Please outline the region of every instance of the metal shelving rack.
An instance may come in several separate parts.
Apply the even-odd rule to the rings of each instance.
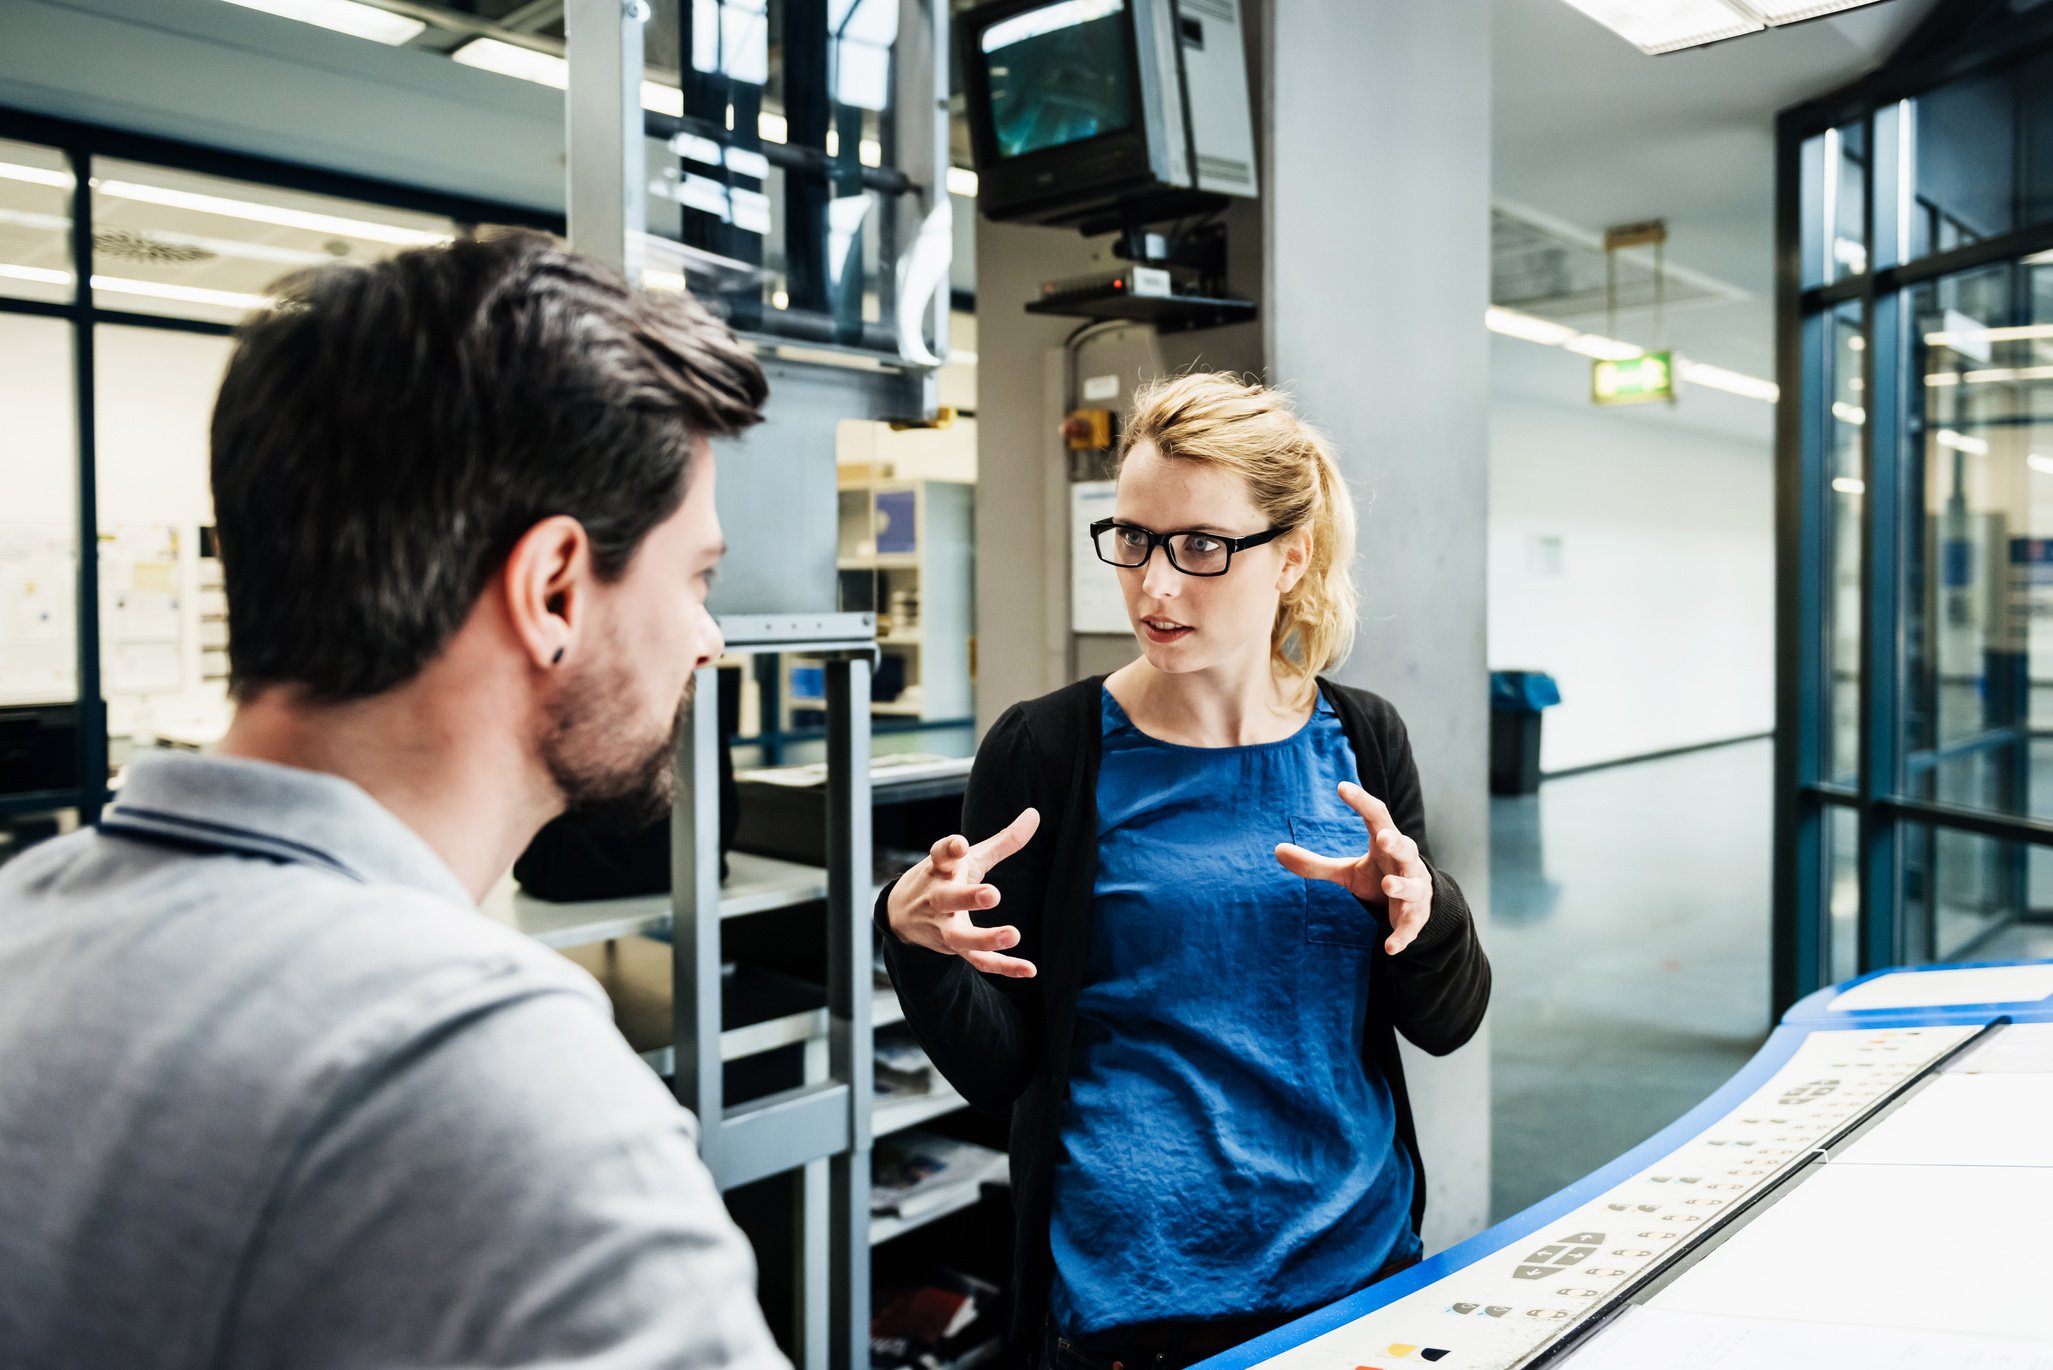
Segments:
[[[673,815],[674,1092],[701,1123],[701,1154],[723,1190],[802,1168],[799,1252],[796,1268],[802,1345],[796,1348],[801,1366],[859,1370],[869,1362],[869,1194],[874,1080],[872,1032],[874,1001],[868,895],[872,887],[868,700],[875,620],[864,613],[723,620],[728,643],[743,650],[806,652],[826,665],[828,772],[826,803],[827,1000],[824,1071],[816,1051],[809,1053],[807,1084],[730,1108],[723,1099],[718,784],[718,674],[713,666],[699,670],[691,719],[678,748],[679,797]]]
[[[548,910],[509,895],[500,915],[557,946],[670,931],[672,1048],[646,1054],[699,1121],[701,1155],[723,1191],[781,1175],[795,1175],[793,1358],[801,1370],[866,1370],[869,1364],[871,1143],[876,1134],[960,1105],[951,1092],[874,1106],[873,1021],[896,1013],[873,986],[869,911],[873,893],[869,709],[876,620],[863,613],[779,612],[720,618],[730,651],[806,655],[826,666],[827,760],[825,870],[736,856],[729,889],[719,886],[718,668],[702,668],[676,759],[680,785],[673,813],[671,897]],[[936,363],[919,334],[946,352],[947,0],[900,0],[899,36],[891,58],[896,167],[874,173],[918,212],[916,229],[891,219],[883,228],[885,280],[926,281],[931,293],[916,305],[890,309],[902,357],[851,347],[808,349],[840,366],[788,356],[776,339],[756,338],[778,399],[770,426],[784,428],[784,453],[830,452],[838,421],[933,412]],[[567,0],[567,221],[572,245],[638,281],[647,240],[648,137],[661,121],[642,110],[644,0]],[[826,899],[826,1005],[723,1031],[722,920],[813,901]],[[753,484],[722,480],[722,512],[743,539],[754,519],[774,519],[797,544],[814,538],[803,508],[758,462]],[[753,610],[810,609],[811,563],[789,554],[773,564],[733,567],[731,604]],[[803,1083],[774,1095],[729,1104],[722,1065],[742,1055],[794,1047],[804,1050]],[[784,94],[797,131],[824,111],[826,67],[810,61]],[[823,601],[834,602],[832,476],[828,476],[819,548]],[[801,11],[825,24],[826,8],[808,0]]]

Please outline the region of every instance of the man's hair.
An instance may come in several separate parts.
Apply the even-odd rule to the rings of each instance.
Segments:
[[[522,535],[541,519],[566,514],[584,525],[601,580],[622,576],[645,536],[681,505],[699,438],[732,435],[759,421],[767,387],[761,368],[735,334],[688,295],[650,295],[536,232],[507,232],[399,254],[372,266],[316,268],[278,283],[274,304],[242,325],[213,416],[211,474],[230,625],[231,688],[238,698],[274,684],[300,685],[312,698],[337,701],[374,695],[410,680],[441,652]]]

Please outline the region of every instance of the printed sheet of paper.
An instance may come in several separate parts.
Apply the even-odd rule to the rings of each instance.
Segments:
[[[1631,1309],[1562,1363],[1564,1370],[1837,1370],[2053,1370],[2053,1341],[2029,1341],[1975,1334],[1917,1333],[1885,1328],[1832,1326],[1663,1310],[1644,1306]]]
[[[1944,1068],[1949,1073],[1980,1074],[2008,1073],[2025,1074],[2053,1074],[2053,1023],[2011,1023],[1996,1029],[1988,1037]]]
[[[1889,1008],[2036,1002],[2053,994],[2053,962],[2036,965],[1980,967],[1887,974],[1853,987],[1833,999],[1826,1008],[1833,1012]]]
[[[2053,1168],[1831,1164],[1808,1177],[1650,1300],[1655,1309],[1863,1327],[2053,1339],[2053,1244],[2047,1241],[2043,1217],[2053,1211]]]
[[[1833,1156],[1833,1164],[1878,1165],[2053,1167],[2053,1075],[2015,1074],[1940,1074],[1865,1134]]]

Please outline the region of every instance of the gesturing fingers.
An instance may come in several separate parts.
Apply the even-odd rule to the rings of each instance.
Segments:
[[[1428,899],[1392,898],[1390,905],[1392,930],[1384,945],[1387,953],[1395,955],[1411,945],[1430,919],[1430,904]]]
[[[1036,809],[1028,806],[1005,828],[971,849],[982,872],[986,872],[1009,856],[1022,849],[1038,829],[1040,817]]]
[[[961,835],[952,835],[938,840],[930,850],[929,860],[934,877],[945,880],[954,878],[957,864],[971,851],[968,842]]]
[[[1350,886],[1359,858],[1336,858],[1323,855],[1290,843],[1276,845],[1275,855],[1280,864],[1295,874],[1308,879],[1322,880]]]
[[[1363,819],[1368,828],[1372,846],[1384,831],[1395,831],[1395,824],[1386,805],[1357,784],[1350,782],[1341,782],[1337,790],[1343,801]]]
[[[1015,927],[1007,926],[987,928],[978,927],[964,914],[958,914],[943,931],[943,940],[949,950],[960,956],[978,970],[1014,978],[1031,978],[1035,973],[1035,966],[1026,960],[1001,954],[1019,945],[1020,935]]]
[[[1010,926],[980,927],[972,921],[966,912],[958,912],[939,928],[941,939],[946,949],[959,955],[975,952],[999,952],[1008,950],[1018,945],[1021,938],[1017,928]]]
[[[1037,972],[1035,966],[1027,961],[995,953],[979,952],[965,952],[962,958],[978,971],[1014,978],[1033,978]]]
[[[1425,876],[1427,872],[1416,842],[1393,827],[1386,827],[1372,837],[1372,845],[1379,858],[1379,865],[1395,873],[1415,878]]]
[[[1388,899],[1394,909],[1404,903],[1416,903],[1429,906],[1432,892],[1430,876],[1403,876],[1386,874],[1381,879],[1379,885],[1380,892]]]

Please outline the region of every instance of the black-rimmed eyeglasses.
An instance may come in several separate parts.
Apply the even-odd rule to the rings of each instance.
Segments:
[[[1160,533],[1138,526],[1104,518],[1088,526],[1098,556],[1103,562],[1126,569],[1145,566],[1157,545],[1163,548],[1173,568],[1190,576],[1217,576],[1227,573],[1234,553],[1269,543],[1290,529],[1276,526],[1260,533],[1234,539],[1202,531],[1189,530]]]

